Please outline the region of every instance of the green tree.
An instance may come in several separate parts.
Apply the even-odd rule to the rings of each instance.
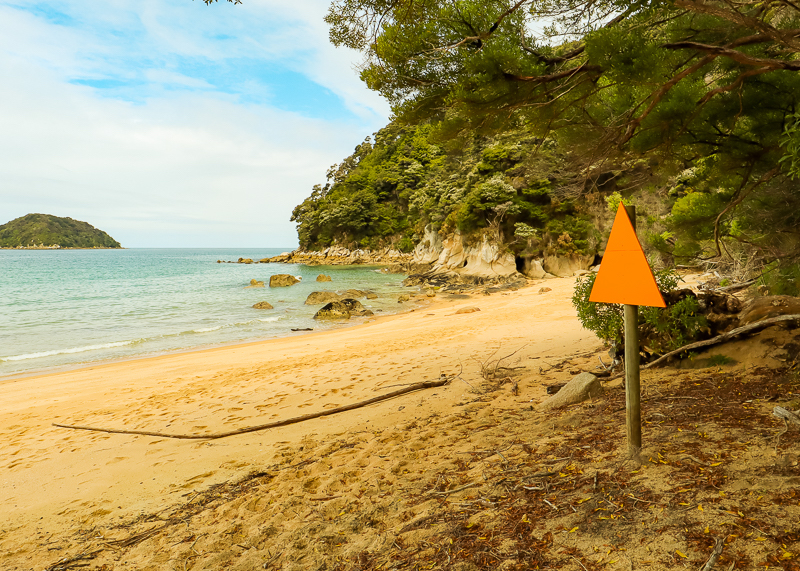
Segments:
[[[723,257],[727,243],[741,245],[766,258],[792,259],[800,255],[800,198],[789,176],[797,176],[797,114],[800,109],[800,8],[790,0],[746,1],[733,3],[722,0],[621,1],[525,0],[334,0],[327,16],[332,43],[363,51],[362,79],[390,101],[399,121],[411,124],[435,118],[441,136],[499,132],[521,126],[540,137],[554,137],[561,149],[571,149],[577,167],[588,177],[642,154],[652,157],[664,176],[680,172],[713,155],[714,161],[698,178],[692,192],[707,194],[687,199],[677,197],[672,219],[676,254]],[[700,237],[687,222],[694,215],[703,227]],[[486,172],[498,167],[490,160],[481,161]]]

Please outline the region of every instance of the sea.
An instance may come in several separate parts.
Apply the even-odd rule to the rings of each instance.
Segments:
[[[400,311],[396,296],[404,292],[402,275],[381,273],[376,266],[309,266],[289,264],[232,264],[216,262],[250,258],[256,261],[291,249],[265,248],[260,249],[126,249],[92,250],[0,250],[0,379],[72,368],[102,362],[138,358],[302,334],[291,329],[326,330],[360,323],[364,318],[354,318],[344,323],[315,321],[312,316],[321,306],[303,304],[312,291],[356,289],[374,291],[378,296],[375,300],[359,299],[378,316]],[[270,288],[267,283],[272,274],[289,274],[302,277],[301,282],[290,287]],[[275,309],[262,311],[251,307],[259,301],[268,301]],[[252,279],[266,282],[267,288],[246,288]],[[321,272],[332,277],[332,282],[315,282]]]

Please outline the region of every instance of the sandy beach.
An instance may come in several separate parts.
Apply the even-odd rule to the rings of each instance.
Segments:
[[[89,367],[55,374],[0,381],[0,568],[11,570],[69,569],[85,564],[92,569],[309,569],[392,568],[391,561],[365,560],[382,547],[418,545],[413,557],[438,556],[438,544],[425,543],[437,528],[415,523],[455,501],[501,503],[473,490],[516,462],[536,473],[553,466],[560,475],[591,473],[582,462],[617,466],[624,444],[624,424],[619,424],[619,390],[603,410],[589,403],[578,413],[541,415],[532,406],[546,399],[545,384],[569,380],[578,371],[595,369],[603,347],[592,333],[581,328],[570,302],[574,278],[533,283],[517,291],[452,299],[425,298],[413,312],[371,319],[352,327],[282,339]],[[287,426],[216,440],[186,440],[72,430],[51,426],[55,423],[175,433],[208,434],[260,424],[354,403],[418,382],[442,378],[458,375],[446,386],[416,392],[351,411]],[[762,461],[785,460],[788,475],[770,475],[771,488],[780,495],[799,483],[796,440],[790,455],[779,451]],[[587,424],[586,413],[608,440],[601,446],[586,435],[565,455],[563,442]],[[493,384],[480,372],[502,359],[510,375]],[[787,497],[776,519],[798,515],[799,498]],[[478,526],[489,525],[485,515],[467,509],[464,521]],[[603,568],[630,569],[627,559],[606,557]],[[507,556],[506,569],[529,568],[518,553]],[[666,388],[677,379],[655,372],[647,379]],[[788,537],[780,549],[793,554],[778,561],[797,561],[792,547],[800,539]],[[736,452],[751,459],[759,457],[753,443]],[[676,535],[665,551],[689,550]],[[692,454],[710,466],[714,458],[697,449]],[[527,535],[544,542],[546,529]],[[708,557],[702,545],[688,556]],[[472,564],[452,569],[495,568]],[[651,446],[648,452],[662,454],[665,449]],[[769,412],[767,402],[753,414]],[[659,502],[652,494],[641,502]]]

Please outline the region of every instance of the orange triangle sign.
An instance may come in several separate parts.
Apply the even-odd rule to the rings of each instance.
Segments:
[[[624,206],[620,204],[603,258],[589,298],[590,302],[599,302],[660,307],[667,307],[656,283],[654,276]]]

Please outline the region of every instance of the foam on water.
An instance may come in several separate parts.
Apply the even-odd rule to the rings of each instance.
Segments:
[[[226,250],[204,249],[51,250],[0,250],[0,356],[0,377],[91,362],[159,354],[167,352],[290,335],[292,329],[314,328],[318,330],[337,326],[331,323],[318,323],[311,318],[319,307],[303,304],[311,291],[358,289],[375,291],[380,298],[360,301],[375,312],[398,312],[397,295],[403,292],[401,275],[385,275],[370,267],[354,266],[313,267],[277,264],[216,264],[217,259],[234,261],[241,257],[258,259],[279,254],[287,248]],[[252,278],[267,282],[271,274],[300,275],[302,282],[286,288],[246,288]],[[275,309],[258,311],[252,305],[267,300]],[[314,282],[319,272],[332,276],[332,283]]]
[[[0,362],[11,361],[20,361],[58,355],[63,355],[72,354],[124,346],[133,342],[114,342],[105,344],[54,350],[28,354],[3,357],[0,357]]]

